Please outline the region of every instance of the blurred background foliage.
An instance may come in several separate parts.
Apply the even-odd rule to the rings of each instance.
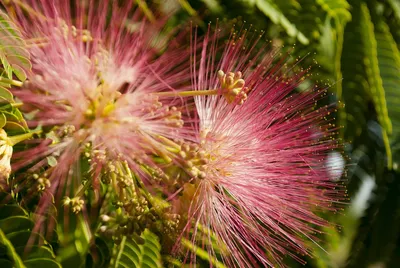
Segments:
[[[327,229],[320,236],[320,240],[309,243],[314,249],[314,258],[301,256],[308,262],[304,265],[288,259],[286,264],[291,267],[400,267],[400,64],[400,0],[188,0],[164,0],[151,1],[137,0],[136,2],[150,20],[154,19],[158,13],[172,14],[167,27],[173,29],[191,20],[198,25],[200,31],[206,31],[208,22],[234,21],[238,27],[249,27],[251,31],[263,32],[262,38],[282,47],[283,52],[290,51],[290,58],[302,59],[298,64],[305,68],[312,66],[311,76],[307,77],[306,85],[316,84],[330,91],[328,102],[337,104],[336,122],[337,128],[337,137],[343,141],[343,152],[333,153],[329,164],[340,165],[344,158],[346,165],[345,171],[341,179],[348,190],[349,200],[343,207],[343,212],[335,215],[325,214],[326,218],[335,223],[337,227]],[[0,209],[0,267],[160,267],[181,266],[180,260],[162,255],[161,247],[158,237],[147,230],[139,237],[122,239],[120,245],[114,245],[100,237],[88,238],[87,228],[78,217],[68,227],[74,230],[74,235],[65,238],[61,233],[48,237],[41,236],[33,228],[34,215],[18,204],[16,196],[1,196],[4,201]],[[25,78],[22,69],[28,63],[18,31],[8,22],[6,14],[1,13],[0,59],[3,69],[0,80],[0,125],[11,135],[28,133],[25,122],[8,88],[18,82],[13,77],[22,82]],[[187,249],[195,251],[205,268],[210,262],[217,267],[224,267],[218,260],[209,258],[207,252],[197,249],[187,241],[182,243]],[[28,254],[22,250],[28,239],[37,239]],[[8,41],[19,45],[20,49],[9,51]]]

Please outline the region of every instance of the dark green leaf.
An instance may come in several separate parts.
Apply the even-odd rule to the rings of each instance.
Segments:
[[[43,237],[39,234],[37,233],[33,233],[30,231],[22,230],[24,231],[19,231],[11,233],[8,233],[6,236],[9,241],[15,246],[13,247],[20,247],[28,245],[31,243],[32,245],[40,241],[44,241]]]
[[[4,259],[0,259],[0,267],[5,268],[12,268],[14,267],[12,262],[8,260]]]
[[[0,206],[0,220],[2,220],[12,216],[27,216],[27,215],[26,211],[19,206],[17,205],[4,205]]]
[[[55,257],[53,252],[49,247],[45,246],[29,246],[31,247],[25,246],[15,247],[16,252],[21,256],[24,256],[24,260],[39,258],[45,258],[54,259]]]
[[[46,258],[38,258],[34,259],[30,259],[24,262],[27,268],[62,268],[62,267],[59,263],[54,260],[53,260]]]
[[[4,219],[0,221],[0,229],[6,234],[22,230],[29,230],[33,227],[33,223],[31,220],[24,216],[12,216]]]
[[[6,247],[7,251],[7,255],[10,261],[11,260],[13,264],[16,268],[25,268],[25,266],[22,262],[22,261],[18,255],[15,251],[14,247],[13,242],[8,239],[4,234],[2,230],[0,230],[0,244],[4,245]]]
[[[27,133],[27,130],[20,124],[15,122],[9,121],[5,124],[4,128],[9,135],[10,136]]]

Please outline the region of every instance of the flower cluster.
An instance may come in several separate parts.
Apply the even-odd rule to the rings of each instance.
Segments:
[[[293,252],[309,253],[304,240],[312,239],[319,226],[327,224],[315,213],[331,206],[339,197],[339,191],[329,177],[324,163],[327,153],[337,145],[330,137],[334,128],[327,118],[330,107],[317,108],[315,103],[325,91],[296,92],[296,86],[308,75],[306,70],[295,73],[284,62],[276,63],[276,52],[268,52],[262,42],[248,43],[247,32],[233,33],[225,44],[221,45],[219,31],[209,31],[203,39],[195,38],[188,47],[166,45],[162,55],[158,52],[157,35],[163,26],[148,23],[133,7],[133,1],[113,1],[98,5],[84,1],[27,0],[8,7],[13,10],[15,23],[21,27],[32,61],[32,68],[24,85],[13,93],[24,103],[23,111],[30,116],[29,127],[43,129],[43,134],[27,143],[25,149],[14,153],[13,171],[24,170],[14,178],[21,181],[20,187],[28,185],[27,176],[35,184],[39,197],[38,214],[44,214],[55,195],[55,201],[77,214],[83,213],[89,221],[87,210],[98,206],[100,227],[97,231],[118,241],[122,236],[139,235],[147,228],[163,235],[189,238],[192,243],[206,248],[211,255],[216,254],[211,242],[215,237],[218,247],[225,250],[221,260],[230,267],[274,266],[281,263],[281,256]],[[195,264],[195,256],[191,255],[185,259]],[[126,27],[127,22],[138,25],[133,28]]]

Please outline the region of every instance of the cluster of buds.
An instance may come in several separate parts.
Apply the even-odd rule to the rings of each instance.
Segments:
[[[239,71],[234,73],[230,72],[226,74],[221,70],[218,71],[218,76],[221,86],[222,95],[224,96],[228,103],[237,102],[240,106],[247,100],[247,93],[249,93],[250,89],[249,87],[245,87],[245,81],[242,77],[242,73]]]
[[[129,187],[132,187],[134,183],[133,176],[126,160],[115,160],[113,161],[108,161],[105,166],[105,170],[102,176],[102,178],[103,182],[110,181],[117,187],[121,189]]]
[[[75,38],[79,37],[82,41],[83,42],[88,42],[93,40],[93,38],[91,35],[90,31],[83,29],[84,30],[79,30],[74,26],[72,24],[71,28],[64,20],[60,20],[59,23],[59,27],[61,31],[63,37],[66,39],[71,35],[74,39]]]
[[[75,131],[75,126],[71,125],[66,125],[61,127],[58,134],[60,138],[69,137],[71,137]]]
[[[64,206],[69,206],[71,209],[73,213],[77,214],[83,210],[85,202],[79,197],[72,197],[74,198],[65,197],[63,202]]]
[[[44,174],[40,175],[36,173],[35,172],[32,176],[33,180],[35,181],[37,185],[36,188],[38,192],[42,192],[49,188],[50,188],[51,184],[50,180],[47,177],[47,173],[42,173]]]
[[[182,119],[182,115],[176,106],[171,106],[171,107],[160,102],[158,96],[154,95],[149,95],[142,100],[141,104],[143,107],[143,111],[154,120],[162,119],[169,126],[178,128],[182,127],[184,123]]]
[[[90,150],[89,148],[90,152],[85,152],[85,157],[88,157],[88,162],[94,165],[105,165],[107,162],[107,155],[105,150],[100,149],[96,149]],[[90,143],[88,143],[84,146],[86,146],[85,150],[86,149],[91,146]]]
[[[205,177],[204,167],[209,161],[205,151],[200,148],[198,144],[186,142],[181,145],[181,150],[179,153],[182,162],[185,169],[192,178],[200,178],[200,179]]]
[[[124,198],[121,201],[113,201],[115,208],[110,211],[109,214],[103,214],[100,218],[102,222],[100,230],[104,235],[109,236],[118,241],[123,236],[127,235],[131,236],[134,235],[138,236],[147,228],[168,235],[175,234],[179,225],[179,221],[180,215],[168,213],[169,207],[165,201],[159,200],[149,195],[134,193]],[[120,200],[119,197],[114,197],[118,200]]]
[[[167,181],[169,177],[169,174],[166,174],[160,167],[154,166],[150,166],[143,163],[139,164],[141,165],[142,169],[153,182],[159,184],[159,183]],[[155,156],[153,158],[154,161],[165,161],[162,159],[160,160],[160,158]]]
[[[105,184],[111,184],[117,188],[121,189],[133,186],[134,182],[134,176],[126,160],[120,155],[116,157],[111,157],[108,152],[104,149],[93,149],[91,143],[87,142],[85,146],[85,151],[83,154],[84,158],[91,166],[89,172],[93,172],[95,170],[99,167],[101,168],[101,175],[100,173],[101,181]]]

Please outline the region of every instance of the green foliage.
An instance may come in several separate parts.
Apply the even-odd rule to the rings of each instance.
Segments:
[[[3,87],[0,87],[0,127],[5,129],[9,136],[14,135],[23,134],[29,132],[26,122],[22,114],[17,107],[21,104],[15,102],[12,95],[9,90]]]
[[[29,58],[29,54],[25,47],[26,45],[24,40],[22,39],[21,34],[17,27],[11,22],[9,18],[4,12],[0,10],[0,61],[1,65],[0,84],[0,128],[4,128],[8,134],[14,135],[29,132],[25,121],[21,113],[17,108],[19,104],[15,102],[12,93],[7,89],[13,86],[20,86],[23,84],[20,81],[25,81],[26,77],[25,70],[31,70],[31,64]],[[13,80],[13,74],[20,80],[19,81]]]
[[[61,266],[56,260],[52,245],[39,233],[33,231],[34,227],[34,223],[25,210],[17,204],[3,201],[0,207],[0,264],[4,267],[30,268],[39,267],[60,268]],[[11,197],[3,194],[6,197],[2,199],[7,201]]]
[[[31,69],[31,64],[29,58],[29,53],[25,47],[25,41],[22,39],[21,34],[17,27],[11,22],[9,18],[4,12],[0,10],[0,61],[2,65],[3,71],[2,76],[0,80],[0,84],[4,84],[7,85],[13,77],[13,73],[17,76],[19,80],[24,81],[26,78],[25,70]],[[3,77],[10,79],[4,81]]]
[[[119,245],[115,247],[111,261],[110,267],[135,267],[154,268],[158,268],[162,267],[161,256],[160,252],[161,250],[161,246],[159,242],[159,238],[148,230],[146,229],[141,236],[134,239],[124,236],[121,241]]]
[[[379,63],[379,67],[383,85],[388,113],[388,119],[390,120],[391,128],[391,135],[389,135],[390,149],[394,159],[400,159],[400,146],[398,142],[400,138],[400,101],[399,97],[400,95],[399,91],[400,79],[400,52],[394,39],[390,32],[388,25],[382,20],[376,23],[375,31],[375,35],[377,42],[377,54]]]
[[[361,10],[360,27],[363,46],[364,64],[368,85],[366,94],[369,94],[372,98],[380,125],[381,123],[384,139],[387,143],[387,135],[392,132],[392,126],[388,114],[385,95],[382,78],[380,72],[378,61],[377,43],[374,32],[374,26],[372,21],[366,4],[361,4]],[[391,169],[392,163],[390,151],[388,147],[388,165]]]

